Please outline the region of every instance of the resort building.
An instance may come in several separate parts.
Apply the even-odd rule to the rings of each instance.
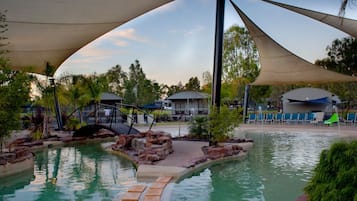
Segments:
[[[209,105],[208,101],[209,99],[209,95],[205,93],[194,91],[182,91],[184,92],[179,92],[167,98],[167,100],[173,101],[172,102],[172,116],[175,120],[175,118],[179,118],[182,116],[187,117],[199,115],[207,115],[209,110]]]

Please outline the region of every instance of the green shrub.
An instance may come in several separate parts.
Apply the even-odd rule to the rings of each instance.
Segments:
[[[67,130],[69,130],[74,131],[79,129],[83,126],[85,126],[85,123],[83,123],[81,124],[79,119],[77,118],[69,118],[71,119],[67,119],[69,120],[67,121],[65,126]]]
[[[205,116],[196,116],[198,117],[194,117],[193,121],[190,121],[189,124],[189,130],[190,134],[191,134],[196,138],[203,139],[207,139],[208,137],[208,118]]]
[[[357,201],[357,141],[354,141],[350,143],[342,142],[336,143],[331,146],[330,150],[325,150],[321,153],[319,162],[314,170],[314,174],[313,176],[304,190],[308,196],[310,201]]]
[[[241,119],[240,110],[236,109],[234,109],[230,110],[227,106],[221,106],[219,111],[217,107],[212,107],[212,108],[209,115],[209,131],[211,134],[211,139],[214,144],[224,141],[230,137],[231,133],[234,129],[234,128],[238,126]]]
[[[34,140],[38,140],[43,138],[43,133],[37,130],[37,131],[34,132],[30,135],[32,135],[32,139]]]

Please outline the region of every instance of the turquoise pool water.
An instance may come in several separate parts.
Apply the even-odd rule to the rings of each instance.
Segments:
[[[341,139],[332,134],[327,136],[326,135],[312,134],[300,132],[302,133],[250,134],[246,134],[246,137],[254,139],[254,147],[249,153],[248,158],[243,161],[235,161],[213,166],[193,175],[192,177],[185,179],[173,186],[172,197],[172,201],[272,201],[293,201],[303,193],[303,189],[308,179],[311,178],[312,171],[319,159],[319,155],[322,150],[328,148],[330,144]]]
[[[8,178],[0,179],[0,200],[13,201],[30,201],[35,200],[39,201],[92,200],[106,200],[111,201],[117,197],[118,193],[126,191],[129,187],[136,183],[135,173],[135,169],[130,161],[103,151],[100,144],[87,144],[73,147],[65,147],[54,149],[49,149],[36,153],[34,171],[30,171]]]

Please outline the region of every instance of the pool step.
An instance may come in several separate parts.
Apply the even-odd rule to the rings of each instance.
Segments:
[[[154,183],[152,183],[150,187],[147,190],[145,185],[136,185],[130,188],[126,193],[121,196],[121,201],[140,201],[140,199],[143,195],[143,201],[161,201],[161,196],[167,184],[171,181],[172,177],[170,176],[161,176],[156,179]]]
[[[136,185],[130,188],[129,189],[127,193],[126,191],[126,193],[122,195],[121,200],[122,201],[139,201],[142,193],[146,188],[146,186],[144,185]]]
[[[145,192],[144,201],[161,201],[161,196],[166,186],[170,181],[173,178],[170,176],[161,176],[156,179],[154,183],[152,183],[148,190]]]

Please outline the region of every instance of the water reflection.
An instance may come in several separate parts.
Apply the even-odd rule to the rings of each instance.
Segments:
[[[91,144],[89,145],[82,145],[74,147],[68,147],[46,150],[36,153],[34,171],[35,179],[29,184],[18,190],[15,190],[14,193],[4,193],[2,192],[0,196],[1,200],[113,200],[119,192],[126,191],[130,186],[136,182],[135,175],[135,170],[132,164],[128,161],[119,157],[108,154],[101,149],[100,144]]]
[[[255,140],[253,149],[250,151],[247,159],[241,162],[237,161],[216,165],[193,177],[184,180],[175,186],[172,195],[174,201],[191,200],[196,197],[194,200],[205,201],[278,201],[276,200],[292,201],[302,194],[303,188],[308,180],[311,176],[313,168],[318,161],[320,152],[324,149],[327,149],[332,143],[341,139],[336,135],[323,135],[300,132],[301,133],[270,133],[272,134],[251,133],[244,136]],[[186,196],[188,189],[192,191]]]

